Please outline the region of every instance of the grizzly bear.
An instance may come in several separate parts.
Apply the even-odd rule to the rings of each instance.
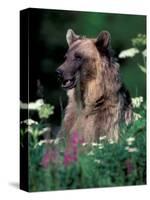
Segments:
[[[63,123],[62,132],[69,138],[74,131],[77,131],[82,141],[89,143],[90,142],[97,142],[102,135],[117,142],[119,138],[119,133],[120,123],[124,121],[127,125],[131,122],[132,114],[132,107],[130,94],[121,81],[119,71],[119,66],[112,54],[110,33],[106,31],[101,32],[96,39],[86,37],[75,34],[73,30],[69,29],[67,32],[66,37],[69,48],[65,56],[65,61],[57,70],[58,75],[62,81],[62,87],[67,91],[68,99],[68,104],[66,108]]]

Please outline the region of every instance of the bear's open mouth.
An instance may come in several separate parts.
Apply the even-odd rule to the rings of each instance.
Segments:
[[[75,87],[76,85],[76,79],[75,78],[71,78],[73,79],[63,80],[62,85],[63,88],[66,89],[71,89]]]

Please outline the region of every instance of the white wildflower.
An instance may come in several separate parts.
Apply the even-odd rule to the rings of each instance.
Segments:
[[[34,102],[35,103],[32,102],[28,104],[28,109],[31,110],[39,110],[42,105],[44,105],[44,103],[43,99],[39,99]]]
[[[132,145],[135,140],[135,138],[134,137],[130,137],[126,139],[128,145]]]
[[[35,110],[39,110],[40,109],[43,104],[44,106],[44,102],[43,99],[39,99],[34,102],[26,103],[20,102],[20,108],[23,109]]]
[[[134,152],[138,152],[138,149],[136,147],[132,147],[126,146],[125,149],[126,150],[131,153]]]
[[[98,146],[98,149],[103,149],[104,147],[104,145],[100,143]]]
[[[38,122],[34,120],[30,119],[27,119],[21,122],[22,123],[28,124],[26,125],[30,126],[34,124],[38,124]]]
[[[101,160],[97,159],[95,159],[94,162],[98,164],[102,163],[101,162]]]
[[[38,142],[35,146],[35,147],[38,146],[42,146],[44,144],[51,144],[55,141],[52,139],[49,140],[47,139],[43,140],[42,140]]]
[[[28,109],[28,103],[23,103],[21,100],[20,102],[20,109]]]
[[[128,152],[138,152],[138,149],[135,147],[131,148],[130,149],[129,147]]]
[[[93,151],[91,151],[86,155],[91,156],[95,155],[94,154]]]
[[[132,98],[132,104],[134,108],[139,108],[140,107],[142,102],[143,102],[143,97],[141,96],[139,97]]]
[[[82,146],[86,146],[88,144],[86,143],[82,143]]]
[[[104,136],[100,136],[102,137],[99,137],[100,142],[101,141],[106,139],[108,137]]]
[[[113,139],[112,141],[111,137],[110,139],[108,139],[109,144],[114,144],[115,143]]]
[[[122,58],[133,57],[140,52],[139,51],[137,48],[131,48],[129,49],[124,50],[119,54],[119,58]]]
[[[54,144],[59,144],[60,139],[58,138],[57,137],[54,141]]]
[[[92,143],[92,146],[98,146],[98,143]]]

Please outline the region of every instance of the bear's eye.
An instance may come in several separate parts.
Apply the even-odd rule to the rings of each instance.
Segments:
[[[81,55],[77,54],[73,55],[75,56],[75,60],[80,61],[81,61],[82,57]]]

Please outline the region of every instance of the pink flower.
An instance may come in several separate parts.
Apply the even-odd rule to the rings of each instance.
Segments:
[[[57,157],[57,153],[56,150],[48,149],[44,155],[42,159],[41,164],[44,168],[47,168],[48,167],[50,163],[54,163],[55,162]]]
[[[133,170],[133,165],[130,159],[127,159],[125,163],[127,170],[127,174],[131,174]]]
[[[74,160],[72,155],[70,153],[66,152],[65,151],[64,158],[64,165],[67,166],[73,163]]]
[[[73,132],[71,139],[71,144],[74,146],[72,147],[76,147],[78,145],[79,141],[79,137],[77,132],[75,132],[77,131]]]
[[[79,136],[77,131],[74,131],[71,136],[70,141],[71,146],[68,151],[67,149],[64,154],[64,165],[67,166],[73,163],[74,162],[76,162],[78,158],[78,144],[80,143]]]

